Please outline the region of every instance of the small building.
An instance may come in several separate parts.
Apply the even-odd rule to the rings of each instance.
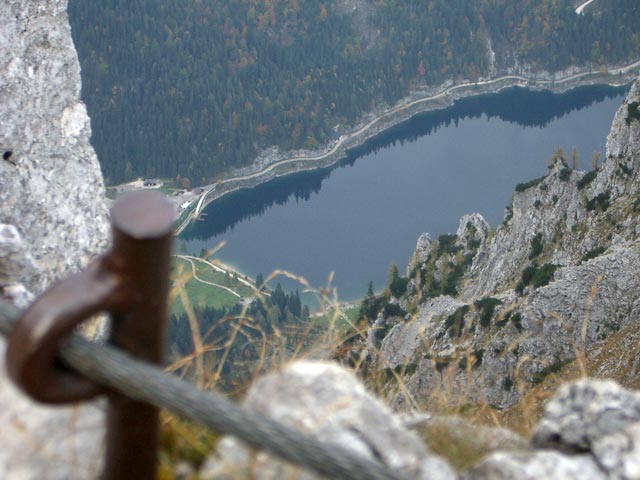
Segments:
[[[160,186],[161,182],[158,178],[145,178],[143,181],[143,186],[146,187],[155,187]]]
[[[180,205],[180,209],[183,211],[187,209],[191,204],[191,202],[189,201],[185,201]]]

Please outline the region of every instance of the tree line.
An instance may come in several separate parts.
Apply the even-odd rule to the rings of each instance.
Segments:
[[[636,0],[611,0],[593,3],[583,15],[576,15],[568,0],[378,0],[369,2],[371,11],[365,18],[367,35],[357,28],[356,17],[363,12],[344,12],[336,0],[101,0],[70,0],[68,9],[71,25],[82,68],[83,96],[92,119],[93,141],[108,183],[117,183],[139,176],[185,177],[194,185],[211,182],[218,174],[251,163],[259,151],[274,144],[281,149],[316,148],[339,136],[343,129],[382,102],[395,102],[417,84],[438,84],[450,78],[474,80],[490,73],[489,47],[494,51],[497,67],[513,64],[515,58],[538,69],[557,70],[575,64],[598,66],[635,57],[640,53],[640,37],[634,21],[640,17],[640,6]]]
[[[300,348],[305,341],[309,342],[317,332],[312,330],[314,325],[309,322],[310,314],[308,306],[302,304],[298,290],[286,293],[279,283],[271,292],[255,299],[246,307],[239,303],[230,308],[195,308],[195,322],[191,322],[186,313],[170,315],[167,348],[173,360],[201,355],[205,364],[214,372],[219,367],[222,374],[216,387],[231,393],[236,393],[247,386],[255,373],[267,371],[274,366],[274,362],[281,360]],[[206,351],[198,352],[195,337],[201,338]],[[192,331],[193,325],[197,326],[197,332]]]

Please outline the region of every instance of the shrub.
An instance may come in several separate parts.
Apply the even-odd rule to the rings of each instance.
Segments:
[[[435,366],[436,370],[440,373],[442,373],[446,367],[448,367],[451,361],[451,358],[447,357],[448,358],[439,358],[435,359]]]
[[[463,262],[466,267],[470,267],[472,265],[475,254],[473,253],[466,253],[464,257],[464,262]]]
[[[438,257],[445,253],[450,254],[454,254],[458,251],[462,249],[462,247],[458,245],[454,245],[457,239],[457,235],[453,234],[443,234],[438,237],[438,248],[437,255]]]
[[[480,366],[482,363],[484,351],[484,349],[478,349],[473,352],[473,356],[476,358],[476,362],[474,365],[474,367]]]
[[[479,248],[481,244],[481,240],[480,239],[470,238],[467,243],[467,247],[472,250],[475,250]]]
[[[601,246],[602,247],[597,247],[593,249],[588,252],[581,258],[581,262],[585,262],[591,259],[595,258],[599,256],[606,251],[606,248]]]
[[[531,242],[531,248],[529,256],[529,259],[532,259],[538,256],[542,253],[544,248],[544,244],[542,240],[542,233],[537,233],[534,237]]]
[[[632,120],[640,120],[640,113],[639,109],[640,103],[638,102],[632,102],[628,104],[627,109],[627,116],[625,120],[626,125],[629,126]]]
[[[406,313],[399,305],[387,302],[384,306],[383,309],[383,313],[385,317],[396,316],[403,317],[407,314]]]
[[[453,270],[449,274],[446,279],[446,283],[443,287],[443,294],[447,295],[456,296],[458,292],[457,286],[460,280],[464,274],[465,268],[464,264],[457,264],[453,266]]]
[[[521,274],[521,279],[515,289],[516,293],[521,294],[523,293],[525,287],[531,283],[531,281],[535,275],[537,270],[537,266],[529,266],[524,269]]]
[[[501,300],[491,297],[485,297],[474,302],[477,309],[480,310],[480,320],[479,322],[481,326],[486,327],[490,325],[493,314],[496,306],[502,304]]]
[[[469,221],[468,221],[466,225],[466,229],[469,233],[471,236],[475,236],[475,235],[477,232],[477,230],[475,226]]]
[[[391,329],[391,325],[389,325],[385,324],[385,325],[379,328],[376,328],[374,332],[375,337],[379,340],[383,340]]]
[[[570,168],[565,166],[559,171],[558,176],[559,180],[565,182],[569,180],[571,174],[571,170]]]
[[[389,286],[389,288],[393,296],[397,298],[403,295],[406,291],[407,285],[408,285],[409,279],[405,277],[397,277],[392,280]]]
[[[587,185],[591,183],[596,177],[598,172],[597,170],[592,170],[584,175],[577,183],[577,188],[580,190],[584,189]]]
[[[516,293],[522,294],[526,286],[531,285],[535,288],[547,285],[551,280],[555,272],[560,266],[553,264],[546,264],[540,267],[534,266],[529,266],[522,271],[521,278],[515,289]]]
[[[454,336],[460,337],[465,326],[464,317],[469,310],[469,305],[463,305],[457,309],[454,313],[448,316],[445,321],[445,331],[446,329],[450,338],[456,337]]]
[[[478,350],[476,350],[471,354],[476,360],[472,366],[472,368],[477,368],[482,364],[482,360],[484,352],[483,348]],[[465,356],[459,359],[458,365],[460,369],[466,369],[468,364],[468,358],[469,357]]]
[[[620,163],[618,166],[619,171],[621,175],[623,175],[630,176],[632,173],[632,169],[628,166],[624,164]]]
[[[587,202],[586,209],[589,211],[597,210],[602,212],[607,210],[610,205],[610,195],[607,191],[607,193],[601,193],[596,196]]]
[[[520,193],[528,189],[536,186],[540,184],[546,177],[544,176],[542,177],[531,180],[530,181],[517,184],[515,188],[516,192]]]
[[[550,374],[559,372],[563,367],[572,361],[571,359],[566,360],[558,361],[544,368],[538,372],[533,375],[532,382],[533,385],[536,385],[540,383]]]
[[[509,321],[512,314],[512,311],[508,311],[504,316],[503,319],[496,322],[496,326],[501,328],[505,326]]]
[[[511,320],[514,325],[519,332],[523,331],[522,320],[522,316],[520,312],[517,312],[511,316]]]
[[[406,365],[398,365],[392,369],[388,368],[385,370],[388,378],[395,378],[394,372],[398,375],[402,376],[407,375],[413,375],[418,368],[418,364],[414,363],[410,363]]]
[[[512,219],[513,215],[513,206],[511,205],[507,205],[509,206],[505,207],[505,216],[503,221],[502,224],[505,225]]]
[[[551,280],[555,272],[560,266],[553,264],[546,264],[538,268],[531,282],[534,287],[537,288],[547,285]]]

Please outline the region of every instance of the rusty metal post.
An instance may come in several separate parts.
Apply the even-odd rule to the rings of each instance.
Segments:
[[[128,197],[124,203],[115,206],[112,212],[113,240],[113,260],[121,265],[127,285],[128,309],[112,314],[110,342],[142,359],[161,365],[164,359],[168,288],[174,217],[173,207],[162,197],[162,209],[159,199],[150,192],[139,192]],[[112,480],[128,478],[145,479],[154,479],[156,475],[159,420],[157,407],[132,400],[118,393],[110,393],[109,398],[105,479]]]
[[[113,247],[110,251],[83,271],[56,285],[39,297],[18,322],[9,339],[7,351],[7,364],[10,376],[23,390],[39,401],[49,403],[66,403],[90,398],[103,391],[100,387],[61,367],[55,356],[60,344],[76,325],[93,314],[104,311],[109,313],[111,318],[110,342],[141,359],[158,364],[163,363],[167,310],[168,280],[174,216],[173,207],[160,192],[140,191],[129,194],[118,201],[112,210]],[[157,466],[158,408],[136,401],[110,390],[107,418],[107,447],[104,478],[110,480],[129,478],[151,480],[155,478]]]

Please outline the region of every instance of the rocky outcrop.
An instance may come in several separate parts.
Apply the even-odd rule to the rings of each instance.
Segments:
[[[533,451],[519,453],[501,452],[492,454],[479,465],[468,472],[465,478],[478,480],[522,478],[527,479],[632,479],[640,478],[640,398],[638,393],[628,391],[611,381],[582,380],[576,383],[562,386],[557,395],[546,405],[545,412],[532,438]]]
[[[640,472],[640,394],[622,388],[613,381],[582,380],[563,386],[549,402],[532,438],[528,441],[505,429],[475,426],[457,417],[441,417],[424,414],[395,415],[369,394],[352,374],[332,363],[297,362],[282,371],[261,379],[252,387],[245,401],[245,406],[331,443],[340,449],[357,452],[385,465],[409,478],[488,480],[521,478],[535,480],[591,479],[595,480],[639,478]],[[294,480],[319,478],[315,473],[282,462],[265,453],[254,452],[235,438],[225,437],[219,442],[217,452],[206,461],[198,476],[205,479],[286,478]],[[433,453],[430,446],[442,451],[447,461]]]
[[[352,373],[330,363],[299,362],[291,365],[281,372],[262,378],[252,386],[244,402],[246,407],[333,444],[338,448],[360,454],[374,461],[380,462],[393,470],[402,472],[410,478],[455,479],[456,475],[448,464],[428,450],[418,435],[406,428],[398,417],[394,416],[388,407],[368,393]],[[318,476],[277,460],[265,453],[253,454],[247,446],[228,436],[220,441],[217,456],[211,459],[200,474],[201,479],[272,479],[279,478],[302,479],[314,479]]]
[[[34,264],[35,268],[12,273],[11,283],[18,282],[33,292],[38,292],[63,273],[80,267],[105,246],[108,235],[107,213],[103,183],[99,165],[89,141],[91,129],[85,106],[80,99],[80,69],[66,14],[66,1],[35,2],[24,0],[6,0],[0,5],[3,27],[0,36],[0,58],[3,73],[0,79],[0,197],[0,223],[13,226],[24,239],[22,261]],[[6,257],[4,248],[0,257]]]
[[[0,4],[0,14],[3,24],[0,33],[0,119],[0,271],[0,286],[3,296],[22,306],[55,279],[81,267],[106,247],[108,240],[107,212],[100,168],[89,140],[91,129],[85,106],[80,100],[80,70],[66,15],[67,1],[61,0],[36,2],[29,0],[3,0]],[[100,463],[102,416],[96,406],[89,406],[50,409],[32,404],[5,379],[0,382],[0,477],[27,479],[66,479],[95,477]],[[0,368],[4,371],[4,344],[0,344]]]
[[[368,357],[374,369],[395,369],[387,390],[395,406],[405,408],[419,401],[428,408],[430,399],[444,389],[452,399],[488,403],[499,408],[515,404],[524,391],[575,358],[581,358],[614,332],[640,322],[640,282],[637,277],[640,266],[640,123],[637,113],[640,96],[639,80],[632,85],[627,98],[616,114],[607,143],[607,156],[602,165],[588,173],[574,170],[561,150],[554,152],[547,176],[517,186],[503,223],[493,232],[479,214],[464,216],[456,235],[444,235],[433,241],[423,233],[407,270],[407,291],[397,301],[409,315],[398,317],[379,315],[372,327],[383,324],[386,334],[375,343],[369,342]]]
[[[422,309],[413,321],[396,323],[384,338],[380,346],[379,359],[379,367],[393,369],[404,366],[414,365],[422,361],[425,355],[429,350],[431,339],[436,338],[441,328],[441,319],[443,315],[449,315],[466,304],[449,296],[442,296],[422,305]]]

